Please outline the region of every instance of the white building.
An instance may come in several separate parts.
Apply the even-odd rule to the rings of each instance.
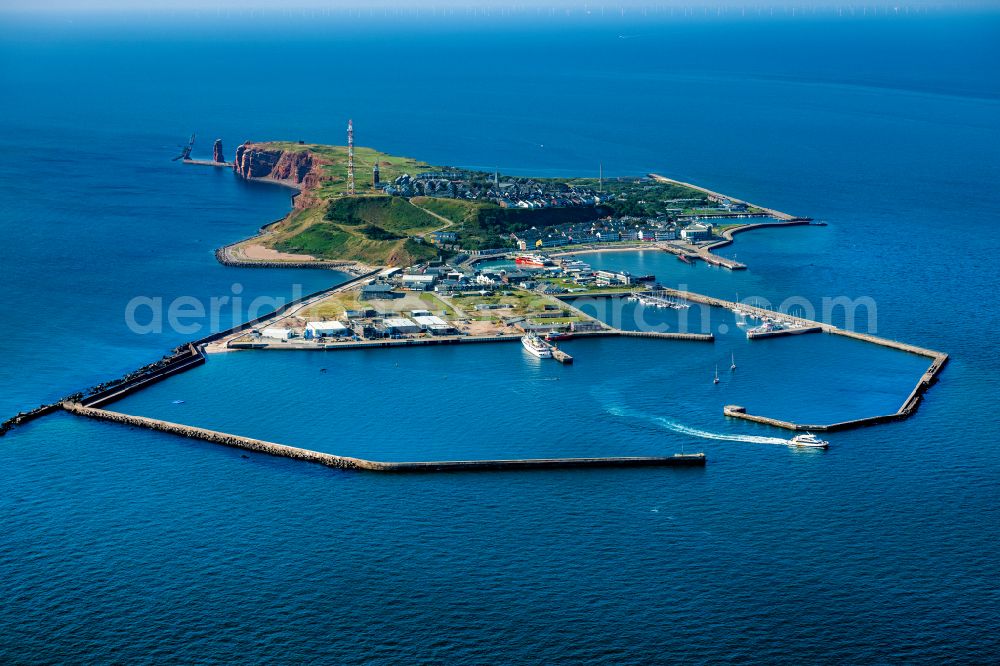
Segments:
[[[265,338],[269,338],[281,340],[287,340],[293,337],[294,333],[291,329],[276,327],[268,327],[260,330],[260,335]]]
[[[339,336],[349,334],[351,330],[342,323],[338,321],[320,321],[316,322],[307,322],[303,336],[308,339]]]
[[[454,327],[440,317],[432,315],[414,316],[414,321],[422,330],[427,331],[434,335],[445,335],[455,332]]]
[[[681,239],[692,241],[707,240],[711,239],[713,230],[713,226],[710,224],[704,224],[696,223],[688,226],[681,231]]]
[[[401,317],[394,317],[384,319],[384,324],[386,332],[390,334],[410,334],[420,332],[420,327],[413,321],[407,318]]]
[[[404,274],[401,279],[401,284],[403,289],[415,291],[423,291],[431,289],[436,281],[437,276],[432,274]]]

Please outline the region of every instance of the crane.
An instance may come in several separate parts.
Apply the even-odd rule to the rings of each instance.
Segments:
[[[181,154],[173,158],[172,161],[185,160],[189,159],[195,142],[196,135],[193,133],[190,138],[186,146],[178,144],[182,149]]]

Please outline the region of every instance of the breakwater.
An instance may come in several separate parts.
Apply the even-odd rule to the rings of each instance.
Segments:
[[[738,310],[760,317],[779,317],[800,326],[834,335],[838,335],[921,356],[931,359],[931,364],[922,375],[905,401],[896,412],[829,424],[800,424],[748,413],[745,407],[737,405],[724,406],[724,413],[727,417],[738,418],[794,431],[836,431],[868,426],[905,419],[916,411],[925,393],[938,379],[939,374],[949,360],[948,354],[922,347],[865,333],[856,332],[820,322],[695,293],[668,288],[664,288],[665,292],[689,301],[732,310]]]
[[[938,379],[938,375],[949,360],[949,356],[945,353],[890,339],[840,328],[832,325],[696,293],[663,287],[662,291],[678,299],[733,310],[738,310],[759,317],[778,317],[802,328],[793,332],[780,332],[776,335],[822,332],[838,335],[921,356],[931,359],[931,363],[904,402],[896,412],[829,424],[800,424],[748,413],[745,407],[737,405],[724,406],[724,416],[737,418],[795,431],[835,431],[880,424],[905,419],[916,411],[925,393]],[[610,330],[593,333],[589,335],[619,335],[637,337],[651,337],[708,341],[714,339],[712,335]],[[608,298],[629,297],[627,292],[606,292],[589,296]],[[575,294],[557,297],[566,300],[581,298],[587,295]]]
[[[707,463],[704,454],[680,454],[672,456],[611,457],[589,458],[566,458],[405,462],[383,462],[330,454],[177,423],[89,407],[73,402],[64,402],[60,407],[73,414],[134,427],[139,427],[268,455],[302,461],[338,469],[398,473],[465,471],[492,471],[597,467],[702,467]]]
[[[203,347],[207,344],[249,329],[262,322],[267,321],[295,307],[338,290],[350,287],[377,274],[377,269],[329,288],[295,299],[271,312],[225,330],[217,332],[175,348],[170,354],[157,361],[134,370],[121,377],[107,381],[69,395],[53,403],[42,405],[28,412],[21,412],[0,423],[0,437],[15,427],[59,410],[64,403],[77,402],[86,406],[102,406],[175,374],[197,367],[205,362]]]
[[[756,229],[808,225],[813,224],[809,218],[788,218],[783,221],[775,222],[765,222],[748,224],[730,228],[723,231],[720,240],[702,247],[697,250],[698,257],[707,263],[733,270],[744,270],[748,267],[740,262],[713,254],[715,250],[731,245],[734,241],[733,237],[737,234]]]
[[[700,186],[673,179],[654,173],[649,173],[648,177],[656,181],[678,185],[702,192],[712,198],[719,199],[727,199],[736,204],[743,204],[751,208],[757,209],[761,211],[765,214],[776,219],[788,221],[809,221],[809,218],[805,218],[796,216],[774,209],[756,205],[741,199],[710,190]]]

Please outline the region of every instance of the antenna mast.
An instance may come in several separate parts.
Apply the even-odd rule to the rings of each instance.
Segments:
[[[347,131],[348,151],[348,195],[352,196],[355,195],[355,183],[354,160],[354,138],[353,121],[349,118]]]

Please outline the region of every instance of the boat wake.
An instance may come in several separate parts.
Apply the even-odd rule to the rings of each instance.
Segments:
[[[685,425],[669,418],[647,414],[614,405],[606,408],[607,413],[617,416],[643,420],[668,430],[689,436],[712,440],[765,444],[788,445],[788,440],[774,437],[716,433],[705,431]]]

